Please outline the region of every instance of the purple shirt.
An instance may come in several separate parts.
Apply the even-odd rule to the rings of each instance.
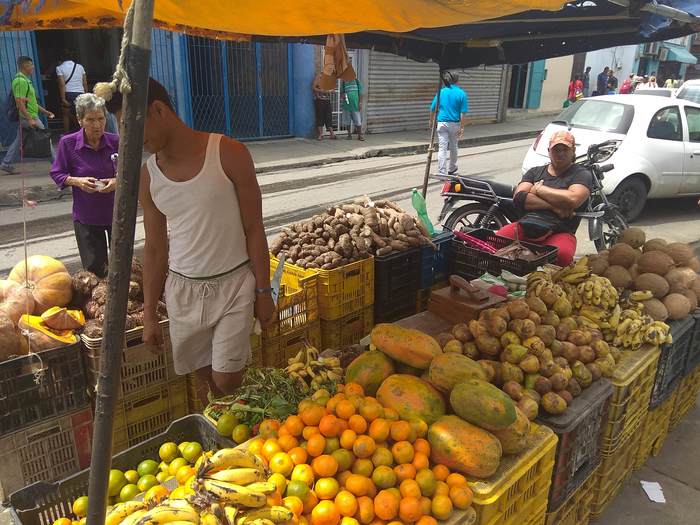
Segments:
[[[67,177],[92,177],[98,179],[109,179],[115,177],[114,165],[111,159],[111,155],[118,152],[119,139],[118,135],[105,132],[97,150],[93,149],[85,139],[83,129],[77,132],[65,135],[60,139],[55,159],[50,170],[51,177],[60,188],[64,188]],[[73,220],[89,225],[111,225],[114,200],[114,192],[108,193],[87,193],[74,186],[72,190],[73,200]]]

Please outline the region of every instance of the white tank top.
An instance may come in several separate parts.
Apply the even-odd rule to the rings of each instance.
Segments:
[[[156,154],[147,159],[147,167],[150,177],[150,190],[153,201],[158,209],[166,216],[169,233],[169,267],[174,271],[188,277],[198,278],[215,276],[229,271],[248,261],[246,240],[235,186],[225,173],[220,160],[220,144],[222,136],[210,133],[203,166],[200,172],[190,180],[182,182],[172,181],[163,174],[156,162]]]

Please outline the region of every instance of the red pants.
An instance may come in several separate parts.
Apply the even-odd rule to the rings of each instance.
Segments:
[[[566,266],[572,263],[576,250],[577,242],[576,238],[573,234],[564,232],[560,233],[555,233],[543,240],[534,241],[526,238],[519,223],[515,222],[507,225],[497,231],[497,235],[513,239],[516,239],[515,230],[517,228],[518,239],[537,244],[555,246],[558,248],[558,252],[556,264],[560,266]]]

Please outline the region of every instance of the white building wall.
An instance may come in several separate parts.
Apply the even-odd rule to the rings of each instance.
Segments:
[[[630,74],[635,73],[634,68],[638,46],[636,45],[630,45],[628,46],[621,46],[599,50],[587,53],[585,67],[592,67],[590,76],[591,78],[590,91],[591,93],[596,89],[597,75],[603,71],[605,66],[613,67],[620,86]]]
[[[568,56],[560,57],[546,60],[545,65],[546,77],[542,86],[542,93],[539,111],[544,112],[549,112],[561,110],[564,101],[567,97],[568,93],[568,87],[570,82],[574,58],[572,54]]]

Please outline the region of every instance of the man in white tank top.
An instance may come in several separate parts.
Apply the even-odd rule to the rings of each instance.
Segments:
[[[148,106],[145,122],[144,148],[153,154],[142,168],[139,197],[144,213],[145,240],[144,257],[144,342],[160,346],[163,340],[155,308],[164,289],[170,324],[170,335],[176,374],[198,373],[198,397],[206,405],[209,388],[217,395],[230,394],[240,385],[244,368],[250,357],[250,335],[255,314],[263,326],[273,318],[274,306],[271,296],[268,247],[262,219],[261,194],[250,154],[245,146],[231,139],[190,129],[176,116],[165,88],[152,79],[149,83]]]

